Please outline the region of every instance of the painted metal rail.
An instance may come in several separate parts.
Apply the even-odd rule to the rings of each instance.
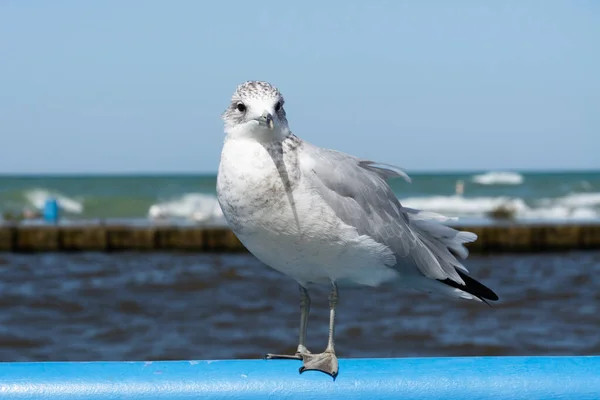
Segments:
[[[162,399],[178,400],[183,399],[345,399],[424,399],[470,399],[562,399],[600,399],[600,356],[577,357],[476,357],[452,358],[353,359],[341,359],[339,376],[335,380],[321,372],[309,371],[299,374],[300,361],[278,360],[168,361],[150,362],[69,362],[0,363],[0,400],[25,399],[55,400]]]

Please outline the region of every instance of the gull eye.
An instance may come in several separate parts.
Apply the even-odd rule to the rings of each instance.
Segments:
[[[280,111],[281,107],[281,102],[277,102],[275,106],[275,111],[278,112]]]
[[[242,103],[241,102],[237,104],[236,107],[238,111],[243,112],[246,110],[246,106]]]

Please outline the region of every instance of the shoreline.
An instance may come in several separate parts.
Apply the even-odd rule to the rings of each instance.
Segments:
[[[243,252],[247,251],[229,228],[218,225],[180,225],[168,223],[158,224],[91,223],[50,224],[0,224],[0,252],[16,252],[20,253],[39,252],[77,252],[92,251],[103,252],[136,251],[159,252],[174,251],[209,252]],[[505,222],[490,224],[448,223],[452,227],[473,232],[479,236],[475,242],[467,244],[469,251],[474,254],[533,252],[544,252],[600,249],[600,223],[596,221],[583,222],[543,223]]]

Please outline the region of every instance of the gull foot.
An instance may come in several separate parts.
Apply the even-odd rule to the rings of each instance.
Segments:
[[[303,358],[303,366],[299,370],[300,373],[310,370],[315,370],[323,372],[331,376],[335,379],[338,373],[338,361],[336,356],[333,351],[326,351],[319,354],[304,354],[302,360]]]
[[[297,353],[293,355],[273,354],[270,353],[266,354],[264,358],[267,359],[287,359],[302,360],[303,358],[302,354],[301,353]]]
[[[311,354],[305,346],[301,345],[298,348],[298,349],[294,355],[270,354],[272,353],[270,353],[266,354],[264,358],[267,359],[287,359],[302,360],[304,356],[304,355]]]

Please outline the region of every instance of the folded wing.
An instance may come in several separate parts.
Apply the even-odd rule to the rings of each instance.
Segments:
[[[398,270],[415,265],[424,276],[435,280],[453,282],[461,286],[465,285],[464,273],[468,272],[456,257],[465,258],[469,255],[464,243],[476,240],[476,235],[469,232],[461,232],[435,221],[441,216],[434,214],[403,207],[386,181],[388,178],[399,177],[410,180],[404,172],[391,166],[364,160],[336,151],[317,147],[305,142],[300,157],[300,166],[303,176],[311,187],[317,192],[345,223],[356,228],[359,234],[366,235],[390,248],[396,256]]]

